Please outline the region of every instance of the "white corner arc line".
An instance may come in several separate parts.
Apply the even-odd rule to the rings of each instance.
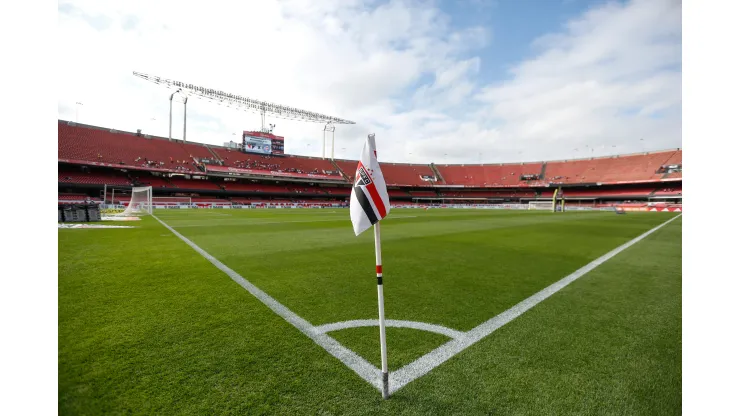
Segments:
[[[382,390],[381,371],[354,352],[345,347],[327,334],[317,331],[313,325],[293,312],[224,264],[158,218],[152,215],[160,223],[211,263],[226,274],[234,281],[263,303],[275,313],[287,321],[344,364],[377,389]]]
[[[423,330],[436,329],[430,332],[449,331],[455,335],[452,340],[389,375],[390,393],[395,392],[409,383],[422,376],[514,319],[574,281],[615,256],[681,216],[682,213],[665,222],[596,259],[572,273],[489,320],[466,332],[456,331],[442,326],[410,321],[393,321],[413,324]],[[276,313],[294,326],[378,390],[382,390],[380,370],[352,351],[342,345],[326,333],[339,326],[343,322],[327,324],[315,327],[245,279],[158,218],[152,215],[160,223],[224,273]],[[344,321],[363,323],[372,321],[374,326],[378,324],[375,320]]]
[[[676,219],[683,214],[679,214],[665,222],[596,259],[555,283],[529,297],[507,310],[465,333],[464,337],[452,340],[389,375],[390,393],[393,393],[412,381],[422,376],[493,332],[502,326],[506,324],[592,270]]]
[[[385,320],[386,327],[405,328],[413,329],[436,333],[455,339],[464,337],[466,333],[445,327],[445,326],[420,322],[415,321],[397,320]],[[379,326],[378,319],[367,319],[365,320],[354,320],[331,323],[314,327],[316,331],[323,333],[353,328]]]

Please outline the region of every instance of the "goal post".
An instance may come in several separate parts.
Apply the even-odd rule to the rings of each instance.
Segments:
[[[529,201],[528,204],[528,210],[539,210],[550,211],[552,212],[554,208],[554,205],[552,201],[544,200],[546,201]]]
[[[145,215],[151,215],[153,206],[152,203],[152,186],[147,186],[145,187],[133,187],[131,190],[131,198],[128,205],[122,213],[115,215],[120,216]]]

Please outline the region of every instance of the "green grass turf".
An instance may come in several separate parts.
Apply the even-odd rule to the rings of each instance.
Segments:
[[[132,229],[59,230],[59,409],[61,414],[135,413],[180,414],[242,413],[253,414],[679,414],[681,409],[681,222],[680,218],[580,279],[442,365],[398,391],[389,402],[380,400],[380,393],[275,314],[150,217]],[[469,330],[607,252],[670,218],[673,214],[654,213],[619,215],[591,212],[566,213],[460,210],[396,210],[382,224],[387,318],[441,324],[457,330]],[[372,232],[354,237],[346,210],[160,211],[155,214],[191,240],[314,325],[354,319],[377,318]],[[447,341],[442,335],[408,329],[388,328],[390,369],[398,368]],[[376,327],[337,331],[329,334],[379,367],[378,335]]]

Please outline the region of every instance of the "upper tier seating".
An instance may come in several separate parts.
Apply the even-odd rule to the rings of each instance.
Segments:
[[[237,150],[214,146],[210,149],[223,160],[224,166],[248,169],[294,173],[328,175],[333,176],[341,176],[329,160],[314,158],[287,155],[285,156],[275,156],[246,153]]]
[[[357,161],[343,160],[337,160],[339,159],[333,161],[349,179],[352,183],[354,181],[354,177],[358,163]]]
[[[380,163],[380,167],[387,185],[429,185],[434,183],[422,179],[422,175],[426,176],[435,177],[434,173],[428,165],[427,165],[392,163]]]
[[[447,184],[477,186],[509,186],[523,184],[527,183],[520,180],[520,176],[525,174],[536,175],[540,175],[542,168],[542,163],[530,163],[526,164],[471,165],[435,165]]]
[[[677,151],[673,151],[590,159],[553,162],[548,162],[546,169],[546,180],[556,183],[607,183],[658,180],[664,175],[656,173],[660,167],[676,156]]]
[[[428,165],[393,163],[380,163],[380,167],[387,185],[429,185],[433,183],[426,181],[421,178],[422,175],[434,177],[434,173]],[[354,181],[354,176],[359,161],[343,160],[335,160],[335,162],[351,181]]]
[[[190,144],[184,145],[178,142],[155,138],[147,138],[120,132],[112,132],[108,130],[70,125],[66,122],[58,121],[58,157],[64,159],[79,160],[102,163],[164,169],[172,169],[186,171],[198,171],[190,155],[194,152],[200,154],[206,149],[199,145]]]

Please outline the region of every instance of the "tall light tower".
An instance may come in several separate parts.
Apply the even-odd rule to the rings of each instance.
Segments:
[[[334,159],[334,144],[335,130],[336,128],[331,121],[325,124],[323,136],[322,154],[322,158],[326,158],[325,157],[327,134],[331,134],[331,159]]]
[[[334,138],[335,124],[357,124],[352,121],[296,108],[258,100],[204,87],[134,71],[133,75],[159,85],[176,90],[170,97],[170,140],[172,136],[172,101],[175,95],[179,94],[184,97],[185,113],[183,124],[183,140],[185,140],[187,99],[191,96],[208,100],[215,103],[222,104],[242,110],[259,113],[261,117],[261,132],[273,131],[274,124],[270,124],[269,131],[266,126],[266,116],[269,115],[273,117],[319,123],[324,124],[324,132],[322,157],[326,158],[326,135],[331,132],[331,157],[334,158]]]
[[[76,102],[75,106],[75,120],[76,124],[78,121],[79,106],[83,106],[83,103],[79,102]]]

